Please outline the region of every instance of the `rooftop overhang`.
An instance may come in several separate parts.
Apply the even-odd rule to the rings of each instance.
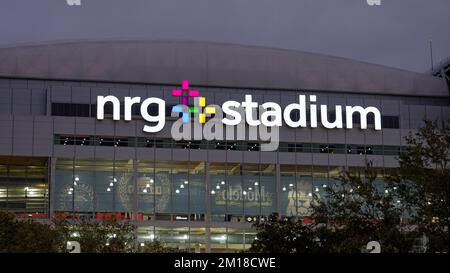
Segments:
[[[199,42],[165,41],[83,41],[0,47],[0,77],[30,78],[41,79],[166,84],[178,84],[184,79],[189,79],[194,85],[246,88],[260,88],[302,90],[316,90],[334,92],[350,92],[376,94],[431,96],[450,96],[444,79],[418,73],[331,56],[288,50],[249,46]]]

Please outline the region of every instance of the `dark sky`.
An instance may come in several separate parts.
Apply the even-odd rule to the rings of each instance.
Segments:
[[[429,39],[433,41],[435,63],[450,55],[450,0],[382,0],[382,5],[375,7],[368,6],[365,0],[81,0],[82,6],[68,6],[65,0],[0,0],[0,45],[61,40],[96,39],[165,39],[210,41],[295,49],[344,57],[422,72],[430,69]]]

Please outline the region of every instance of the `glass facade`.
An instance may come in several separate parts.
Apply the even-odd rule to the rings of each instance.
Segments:
[[[157,240],[181,251],[204,251],[208,240],[211,251],[238,251],[250,246],[255,236],[255,231],[251,229],[251,224],[275,212],[283,216],[293,216],[307,222],[310,214],[310,204],[314,194],[324,198],[325,189],[331,184],[335,183],[343,168],[338,166],[324,166],[277,164],[186,161],[102,160],[103,159],[85,160],[62,158],[56,160],[55,173],[55,197],[54,212],[56,217],[69,217],[99,219],[114,217],[125,220],[132,220],[138,225],[137,234],[139,243],[144,245],[149,242]],[[383,187],[382,168],[378,184]],[[361,169],[351,168],[354,172]]]
[[[0,159],[0,209],[6,209],[15,212],[18,218],[48,218],[48,173],[47,158],[25,157],[2,157]]]

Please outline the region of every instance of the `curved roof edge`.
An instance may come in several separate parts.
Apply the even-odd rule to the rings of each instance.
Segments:
[[[216,43],[183,41],[105,40],[107,41],[75,41],[0,47],[0,77],[36,78],[41,79],[99,81],[114,82],[170,84],[178,84],[184,79],[188,79],[195,85],[249,88],[259,88],[305,90],[320,90],[324,91],[403,95],[438,96],[450,96],[446,84],[442,79],[419,73],[337,57],[291,50]]]

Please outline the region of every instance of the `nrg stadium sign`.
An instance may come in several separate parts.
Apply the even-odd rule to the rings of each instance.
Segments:
[[[264,150],[269,151],[278,148],[279,138],[279,127],[285,125],[291,128],[316,128],[320,125],[325,129],[353,129],[354,121],[354,115],[359,115],[360,129],[364,130],[368,129],[368,116],[373,115],[373,130],[381,130],[381,114],[378,108],[371,106],[366,107],[358,106],[349,106],[335,105],[333,110],[334,118],[329,118],[329,107],[325,105],[316,105],[317,99],[316,95],[298,95],[298,101],[288,105],[283,109],[277,102],[265,102],[260,105],[252,99],[252,95],[246,93],[241,102],[231,100],[225,102],[221,105],[207,105],[205,97],[200,96],[199,90],[191,89],[187,80],[182,80],[181,89],[172,89],[172,96],[177,97],[181,100],[181,104],[174,105],[171,110],[171,116],[178,119],[172,125],[171,133],[174,140],[252,140],[271,141],[272,147],[260,147]],[[164,128],[166,121],[165,109],[167,105],[163,99],[155,97],[146,98],[125,96],[123,100],[124,104],[122,108],[121,101],[115,96],[110,95],[106,96],[97,96],[97,120],[105,120],[105,106],[109,103],[112,107],[112,119],[116,121],[121,120],[120,108],[124,109],[124,121],[132,121],[132,107],[139,104],[140,116],[149,123],[144,125],[143,131],[149,133],[158,133]],[[158,111],[149,111],[150,106]],[[248,136],[246,136],[246,128],[248,128]],[[188,102],[193,100],[193,106]]]

